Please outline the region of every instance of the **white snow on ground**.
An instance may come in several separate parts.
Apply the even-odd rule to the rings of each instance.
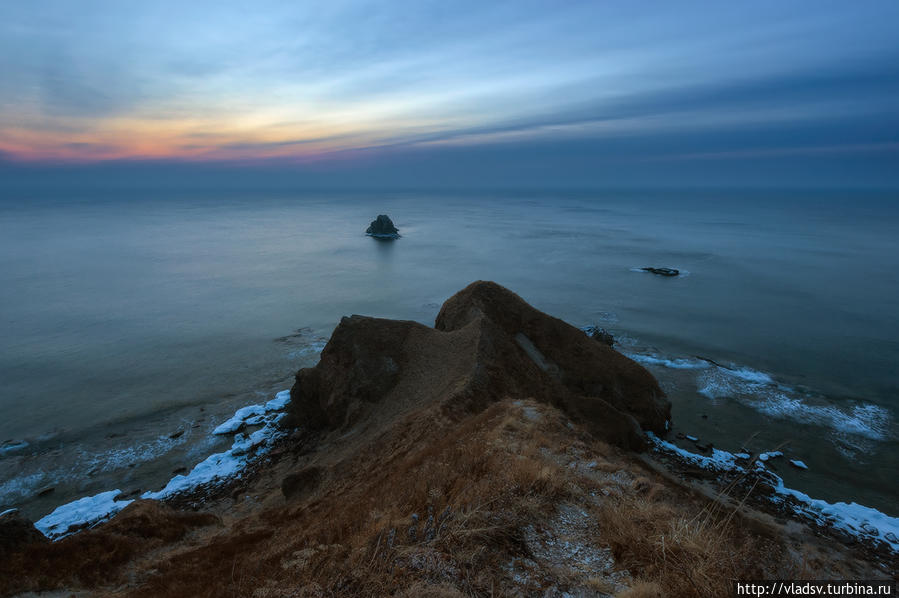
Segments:
[[[772,451],[770,452],[765,452],[760,454],[758,458],[761,462],[766,462],[770,459],[784,456],[781,451]]]
[[[899,518],[890,517],[875,509],[854,503],[837,502],[831,503],[818,499],[813,499],[806,494],[786,487],[778,475],[768,472],[778,481],[775,489],[778,494],[795,498],[800,504],[794,507],[795,511],[822,524],[830,525],[857,537],[882,541],[888,544],[893,552],[899,553]]]
[[[790,463],[794,466],[801,469],[807,470],[809,468],[808,467],[803,461],[799,460],[790,460]]]
[[[290,401],[290,390],[285,390],[277,393],[275,398],[267,402],[264,407],[266,412],[279,411],[284,409]]]
[[[762,461],[755,461],[755,466],[774,482],[775,494],[770,500],[779,503],[785,502],[785,497],[792,497],[797,502],[789,505],[797,514],[823,525],[828,525],[862,539],[885,542],[893,552],[899,553],[899,518],[891,517],[875,509],[854,503],[829,503],[823,500],[811,498],[807,494],[786,487],[781,477],[767,469]],[[669,442],[660,439],[651,433],[646,433],[658,450],[676,455],[688,462],[715,471],[733,471],[742,472],[746,470],[734,462],[738,455],[713,448],[713,455],[709,457],[689,452]],[[770,456],[775,453],[763,453]]]
[[[224,425],[234,426],[235,431],[256,417],[263,427],[248,435],[236,434],[231,448],[224,452],[211,455],[199,463],[186,475],[175,475],[163,489],[157,492],[146,492],[141,497],[145,499],[164,499],[209,483],[221,482],[239,475],[251,458],[264,454],[274,442],[286,434],[276,425],[285,415],[282,411],[290,401],[289,391],[283,391],[264,405],[252,405],[238,410],[235,415],[217,428],[213,434],[223,434],[219,431]],[[34,524],[47,537],[55,540],[67,535],[72,527],[80,529],[86,526],[92,526],[111,517],[133,501],[114,501],[115,497],[121,494],[121,490],[113,490],[77,500],[61,506]]]
[[[121,494],[121,490],[112,490],[88,497],[83,498],[60,506],[48,515],[35,522],[35,527],[50,539],[58,539],[68,535],[71,527],[92,526],[110,517],[134,501],[114,501],[115,497]]]
[[[235,430],[239,429],[244,425],[265,425],[248,436],[241,433],[236,434],[231,448],[227,451],[211,455],[197,465],[187,474],[174,476],[163,489],[157,492],[146,492],[141,497],[147,499],[163,499],[217,480],[224,480],[238,475],[248,461],[251,454],[260,455],[267,451],[269,446],[285,434],[277,425],[284,414],[277,411],[286,407],[290,400],[289,391],[282,391],[264,406],[252,405],[238,410],[233,417],[215,429],[214,434],[222,434],[221,429],[226,426]]]
[[[647,432],[647,435],[657,448],[663,451],[676,454],[685,460],[701,467],[714,470],[728,470],[743,471],[744,469],[736,463],[737,456],[732,453],[713,448],[711,457],[690,452],[680,448],[670,442],[662,440],[657,437],[651,432]]]
[[[253,416],[262,415],[265,413],[265,407],[261,405],[251,405],[239,409],[232,417],[221,424],[212,433],[218,435],[231,434],[238,431],[242,427],[246,425],[246,421]]]

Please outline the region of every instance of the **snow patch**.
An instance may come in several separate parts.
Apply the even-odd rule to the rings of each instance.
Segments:
[[[141,497],[147,499],[162,499],[197,488],[202,485],[225,480],[239,475],[250,459],[251,454],[258,456],[265,453],[275,441],[283,437],[285,433],[277,425],[286,414],[277,412],[287,406],[290,400],[289,390],[279,392],[276,397],[264,405],[252,405],[238,410],[234,416],[214,430],[212,434],[224,434],[221,430],[225,427],[238,429],[244,425],[264,424],[264,426],[249,435],[239,433],[235,435],[233,444],[229,450],[211,455],[199,463],[188,474],[174,476],[163,489],[157,492],[146,492]],[[241,422],[235,428],[233,422]]]
[[[809,518],[823,525],[828,525],[841,530],[855,537],[886,543],[894,553],[899,553],[899,518],[891,517],[875,509],[854,503],[837,502],[829,503],[823,500],[810,498],[807,494],[786,487],[780,477],[772,473],[771,475],[776,481],[775,492],[782,496],[792,497],[798,504],[791,505],[794,512]],[[782,502],[782,498],[774,497],[774,502]]]
[[[647,435],[656,447],[666,452],[673,453],[677,455],[686,461],[707,469],[731,471],[732,470],[743,471],[743,468],[736,463],[737,456],[732,453],[718,449],[713,448],[711,457],[690,452],[680,448],[670,442],[660,439],[651,432],[647,432]]]
[[[230,434],[236,432],[242,427],[247,424],[247,420],[254,416],[260,416],[266,413],[266,407],[262,405],[251,405],[240,409],[231,417],[213,430],[213,435],[221,435]]]
[[[129,500],[125,501],[114,501],[115,497],[120,495],[121,491],[117,489],[77,500],[63,505],[57,508],[51,513],[35,522],[34,526],[47,537],[55,540],[68,535],[71,528],[91,527],[109,518],[133,502]]]
[[[145,499],[164,499],[180,493],[192,490],[205,484],[222,482],[238,475],[252,458],[266,453],[274,442],[287,434],[276,425],[287,415],[279,411],[286,407],[290,399],[289,391],[282,391],[264,405],[253,405],[239,409],[232,418],[217,428],[214,434],[222,434],[218,430],[230,422],[239,421],[241,426],[256,416],[264,426],[250,435],[236,434],[231,448],[224,452],[211,455],[199,463],[186,475],[176,475],[158,492],[146,491],[141,497]],[[114,501],[121,494],[121,490],[113,490],[77,500],[63,505],[34,524],[47,537],[56,540],[85,527],[90,527],[111,517],[133,501]],[[41,477],[34,479],[13,480],[20,485],[27,482],[36,483]]]
[[[808,467],[803,461],[799,460],[789,460],[790,464],[796,467],[807,471]]]
[[[266,413],[283,410],[290,401],[290,390],[285,390],[277,393],[275,398],[267,402],[264,407]]]
[[[775,495],[771,497],[772,502],[786,504],[799,516],[843,531],[858,538],[884,543],[894,552],[899,553],[899,518],[891,517],[875,509],[854,503],[837,502],[829,503],[823,500],[811,498],[805,493],[786,487],[782,478],[765,468],[764,462],[769,458],[783,455],[779,450],[762,454],[754,463],[756,470],[773,482]],[[669,442],[660,439],[650,432],[646,434],[657,449],[677,455],[687,462],[714,471],[733,471],[742,472],[746,470],[734,462],[738,455],[717,449],[713,449],[713,455],[709,457],[689,452]],[[790,504],[786,503],[786,497],[792,498],[794,502]]]

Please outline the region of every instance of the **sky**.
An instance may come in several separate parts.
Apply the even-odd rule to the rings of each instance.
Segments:
[[[633,185],[795,185],[899,187],[899,4],[896,0],[767,2],[477,1],[184,2],[33,1],[0,3],[0,176],[9,183],[134,180],[268,182],[315,185],[600,186]]]

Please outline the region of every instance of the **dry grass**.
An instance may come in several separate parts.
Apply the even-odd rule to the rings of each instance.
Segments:
[[[735,580],[793,577],[808,570],[770,529],[760,531],[759,525],[749,525],[739,513],[746,497],[738,501],[728,500],[727,494],[736,488],[729,485],[716,500],[701,499],[677,487],[667,487],[644,476],[637,476],[631,486],[632,491],[604,503],[599,511],[603,538],[610,546],[618,562],[627,567],[640,581],[621,596],[657,596],[712,597],[730,595]]]
[[[662,588],[657,583],[651,582],[639,581],[632,586],[616,595],[616,598],[661,598],[666,595]]]
[[[627,455],[570,428],[561,413],[550,407],[528,402],[530,417],[517,402],[503,401],[461,421],[446,421],[430,410],[411,415],[377,438],[348,448],[325,464],[321,485],[279,505],[211,531],[195,545],[174,544],[170,553],[107,571],[83,584],[100,589],[118,580],[130,579],[127,589],[106,591],[106,595],[151,597],[416,596],[434,597],[535,595],[577,589],[584,596],[614,595],[631,598],[729,595],[731,579],[769,577],[778,561],[797,562],[778,542],[752,532],[720,504],[701,500],[649,473]],[[563,539],[611,550],[618,572],[585,570],[535,554],[535,536],[581,533],[580,537]],[[562,504],[585,515],[583,532],[555,528]],[[533,565],[524,582],[511,574],[510,563],[525,561]]]
[[[323,490],[303,501],[264,513],[260,518],[272,533],[261,548],[254,539],[232,534],[166,564],[165,574],[155,576],[135,595],[168,596],[284,595],[286,586],[301,595],[388,595],[429,584],[445,594],[449,586],[466,595],[491,595],[503,584],[502,564],[512,555],[527,554],[521,531],[530,523],[551,513],[555,504],[570,495],[569,474],[540,457],[539,445],[551,442],[518,418],[510,418],[510,403],[496,405],[460,423],[449,425],[438,434],[418,427],[433,419],[433,413],[421,414],[403,424],[337,471]]]

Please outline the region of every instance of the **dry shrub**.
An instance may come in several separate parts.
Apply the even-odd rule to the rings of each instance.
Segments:
[[[38,543],[32,544],[0,561],[0,596],[26,590],[36,591],[56,588],[62,585],[73,586],[93,586],[117,580],[123,565],[144,553],[181,538],[192,529],[217,524],[220,519],[207,513],[181,513],[154,501],[139,500],[128,506],[114,519],[98,529],[81,532],[52,543]]]
[[[360,596],[409,595],[489,595],[502,584],[503,566],[511,556],[527,554],[523,531],[534,519],[550,513],[572,493],[570,473],[543,458],[538,445],[559,441],[537,427],[537,423],[519,418],[514,425],[510,414],[518,410],[509,400],[490,406],[481,413],[435,428],[433,412],[415,413],[328,474],[328,482],[310,494],[259,515],[271,536],[258,538],[234,533],[171,559],[135,595],[157,598],[180,596],[239,596],[275,592],[278,587],[285,595]]]
[[[132,565],[127,573],[134,584],[112,594],[153,598],[392,596],[494,596],[510,590],[507,568],[512,559],[531,558],[527,530],[556,516],[558,504],[570,502],[597,515],[600,532],[593,542],[611,547],[618,569],[628,569],[636,581],[618,595],[622,598],[716,597],[729,595],[731,579],[763,578],[766,563],[783,555],[782,547],[749,532],[721,503],[698,499],[645,470],[621,452],[599,443],[586,445],[547,407],[541,407],[537,418],[515,417],[520,408],[505,400],[460,421],[445,421],[426,409],[395,423],[379,436],[349,448],[330,464],[313,463],[323,468],[322,483],[274,507],[239,520],[194,546],[179,545],[170,552]],[[548,579],[562,587],[580,584],[590,592],[612,595],[619,583],[601,576],[578,580],[549,562],[533,579]],[[84,559],[106,567],[117,567],[135,555],[135,544],[105,546],[113,555],[90,552],[95,546],[80,546],[81,533],[69,544],[84,550]],[[120,583],[122,572],[100,568],[92,578],[75,580],[90,587]],[[127,529],[146,529],[148,521],[136,516]],[[204,522],[178,519],[172,523],[196,525]]]
[[[411,586],[397,595],[401,598],[463,598],[465,595],[452,586],[444,584],[437,585],[433,585],[422,583],[416,583]]]
[[[783,549],[757,536],[747,533],[734,522],[732,512],[726,512],[719,501],[703,505],[690,497],[681,496],[674,502],[652,499],[642,495],[629,494],[605,503],[600,510],[600,521],[603,537],[609,544],[617,561],[647,583],[632,587],[633,594],[621,594],[627,596],[655,596],[651,587],[664,589],[664,595],[674,597],[716,597],[729,595],[733,579],[765,578],[765,569],[772,567],[774,555]]]

